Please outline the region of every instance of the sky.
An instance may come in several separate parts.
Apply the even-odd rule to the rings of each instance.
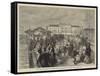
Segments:
[[[51,24],[58,24],[60,25],[65,24],[64,26],[70,25],[74,25],[81,26],[88,28],[90,27],[91,28],[95,28],[95,9],[93,8],[73,7],[61,6],[63,7],[58,6],[54,6],[42,5],[30,5],[20,4],[18,8],[18,12],[19,16],[18,14],[19,28],[19,33],[24,33],[24,31],[28,29],[32,29],[33,30],[34,28],[41,27],[45,27]]]

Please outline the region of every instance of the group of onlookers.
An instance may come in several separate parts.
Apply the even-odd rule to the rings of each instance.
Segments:
[[[75,65],[82,62],[83,63],[87,63],[85,64],[92,63],[91,55],[92,51],[90,41],[89,43],[87,39],[86,41],[83,45],[82,43],[83,43],[81,39],[80,40],[80,41],[75,40],[71,41],[72,40],[65,40],[67,41],[63,44],[65,45],[58,44],[62,42],[60,41],[55,40],[57,39],[49,40],[44,40],[40,39],[43,41],[35,41],[33,44],[31,40],[31,46],[30,50],[32,50],[34,55],[35,55],[35,59],[33,61],[34,65],[38,67],[48,67],[55,66],[61,62],[63,62],[64,59],[68,60],[65,58],[73,58],[73,62]],[[32,48],[34,44],[34,46],[36,47]]]

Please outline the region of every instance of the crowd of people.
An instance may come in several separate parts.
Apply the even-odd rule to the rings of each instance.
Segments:
[[[89,43],[88,39],[84,39],[84,41],[82,38],[78,37],[76,37],[78,40],[75,40],[75,37],[72,39],[66,39],[64,38],[60,40],[57,40],[57,38],[53,38],[52,36],[51,38],[45,37],[47,38],[43,39],[42,38],[38,40],[31,40],[30,47],[29,45],[29,50],[32,51],[32,55],[34,56],[33,61],[33,62],[34,63],[30,62],[35,65],[33,66],[40,67],[51,67],[55,66],[59,64],[63,64],[66,59],[67,61],[67,58],[73,58],[73,62],[76,66],[79,63],[83,63],[88,64],[93,62],[93,59],[91,57],[92,51],[90,41]]]

